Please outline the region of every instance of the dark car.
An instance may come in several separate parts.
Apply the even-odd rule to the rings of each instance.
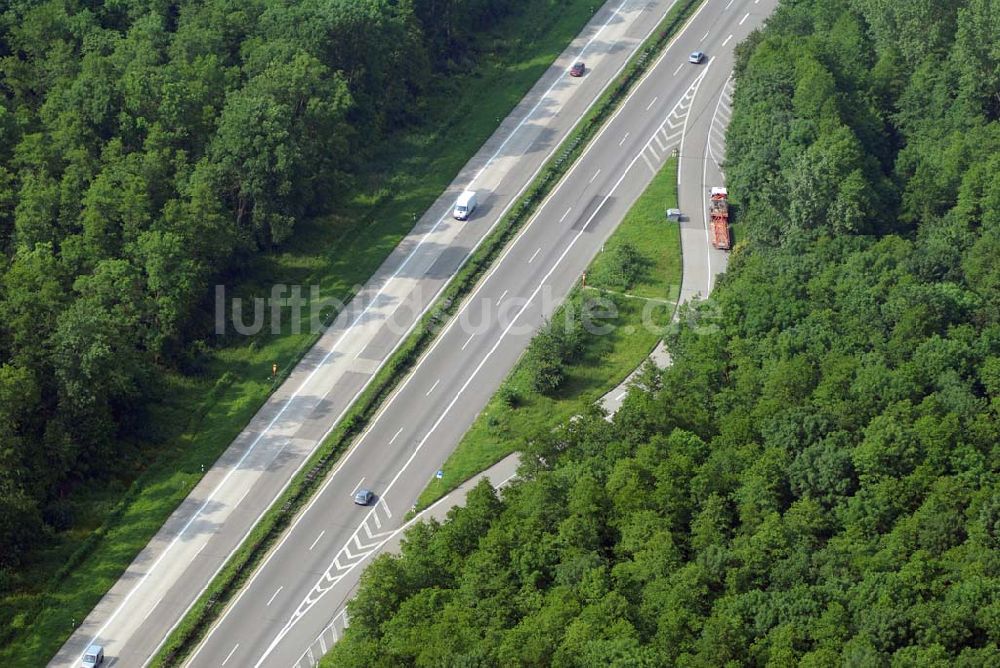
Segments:
[[[688,60],[691,63],[699,64],[704,60],[705,56],[704,52],[698,51],[694,51],[689,55]]]
[[[582,76],[585,72],[586,68],[585,63],[581,62],[577,62],[572,65],[569,71],[570,75],[574,77],[578,77]]]
[[[353,499],[355,504],[364,506],[369,504],[372,500],[375,494],[371,490],[363,488],[355,492]]]

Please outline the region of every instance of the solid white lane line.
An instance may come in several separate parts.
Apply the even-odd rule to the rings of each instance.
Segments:
[[[363,477],[362,477],[351,491],[350,496],[353,496],[356,491],[360,488],[365,478]]]
[[[440,382],[440,378],[435,381],[435,382],[425,395],[425,396],[429,396],[436,388]]]
[[[728,10],[732,5],[734,2],[734,0],[729,0],[728,4],[726,5],[724,9]]]
[[[396,536],[410,528],[413,524],[430,515],[436,507],[448,500],[453,495],[449,493],[416,515],[400,527],[394,530],[383,540],[379,543],[375,549],[368,553],[364,557],[347,568],[346,572],[340,576],[345,577],[356,567],[364,562],[370,554],[374,553]],[[337,641],[338,637],[336,630],[337,620],[345,616],[347,611],[345,607],[320,633],[320,637],[330,629],[334,640]],[[312,654],[312,644],[316,643],[314,640],[293,666],[300,666],[302,661],[307,655],[311,657],[311,665],[315,665],[315,658]],[[273,642],[271,647],[267,649],[264,659],[273,648]],[[515,473],[503,482],[505,483],[517,475]],[[377,515],[372,516],[378,525]],[[263,660],[255,665],[260,666]],[[348,628],[345,623],[344,628]]]
[[[227,663],[236,651],[239,646],[239,643],[236,643],[236,644],[227,656],[225,660],[222,663],[223,666]]]
[[[213,490],[194,514],[186,523],[159,557],[130,591],[109,618],[94,636],[89,644],[94,644],[120,613],[129,600],[156,569],[166,556],[205,510],[219,491],[228,481],[235,471],[241,468],[244,462],[255,449],[259,443],[283,415],[294,399],[298,397],[312,379],[323,367],[343,341],[365,315],[371,305],[370,302],[362,311],[322,359],[319,363],[286,401],[278,413],[247,449],[236,463]],[[512,139],[519,134],[520,129],[529,121],[567,74],[565,72],[555,80],[527,114],[519,122],[473,178],[466,188],[471,190],[476,182],[501,154]],[[417,245],[396,270],[389,279],[384,282],[373,299],[373,304],[385,289],[404,269],[417,254],[430,235],[449,217],[447,212],[421,238]],[[580,58],[600,36],[608,25],[615,21],[628,1],[622,0],[621,4],[612,12],[608,19],[583,47],[579,53]],[[184,616],[181,616],[150,656],[156,652]],[[344,411],[331,425],[331,431],[353,402],[353,400]],[[278,493],[275,498],[281,495],[293,478],[289,478],[288,482]],[[647,36],[651,34],[658,22],[654,22]],[[219,570],[227,562],[228,558],[219,566]],[[233,550],[233,553],[242,542],[242,539]],[[304,458],[302,464],[304,465],[308,458]],[[620,70],[625,68],[624,63]],[[414,321],[415,325],[419,318]]]
[[[572,209],[570,206],[559,220],[560,223],[563,222],[568,215]]]
[[[709,36],[710,32],[711,31],[709,31],[705,33],[705,34],[699,41],[699,43],[702,42]]]
[[[308,551],[311,551],[319,541],[325,533],[325,530],[322,530],[310,546]]]
[[[225,619],[256,579],[257,575],[265,568],[272,558],[278,552],[299,522],[308,512],[325,491],[327,487],[333,483],[337,472],[343,467],[352,454],[359,448],[365,434],[363,433],[359,438],[355,440],[354,444],[348,452],[340,461],[334,471],[328,476],[326,482],[316,495],[315,494],[306,507],[298,516],[274,549],[268,555],[264,563],[259,566],[233,602],[228,607],[216,624],[208,633],[206,637],[195,650],[192,659],[198,654]],[[707,5],[703,3],[687,21],[678,33],[663,50],[658,58],[635,86],[633,90],[619,106],[596,137],[589,143],[587,147],[570,170],[570,174],[602,135],[605,129],[617,118],[628,102],[668,54],[669,48],[679,40],[690,26],[694,24],[697,18]],[[563,77],[559,77],[541,97],[532,109],[518,124],[469,184],[469,189],[492,162],[496,159],[522,126],[529,121],[534,114],[561,81]],[[94,644],[105,631],[127,602],[134,594],[142,583],[163,559],[165,555],[161,556],[153,566],[143,577],[140,582],[130,591],[111,617],[92,639],[88,644]],[[583,55],[586,51],[599,37],[605,28],[615,20],[629,0],[622,0],[621,4],[617,7],[608,19],[586,44],[580,52],[578,57]],[[529,179],[525,185],[499,215],[497,219],[487,232],[491,231],[513,205],[518,201],[520,197],[527,189],[533,179],[539,174],[545,166],[544,161]],[[531,220],[524,228],[498,260],[494,263],[493,267],[480,284],[482,285],[493,275],[504,259],[511,251],[519,238],[525,234],[531,226]],[[320,440],[321,443],[336,427],[340,420],[352,406],[354,401],[368,386],[367,381],[341,414],[332,422],[330,427]],[[157,653],[171,634],[194,604],[193,600],[184,613],[168,631],[158,645],[154,649],[147,659]],[[209,498],[204,503],[196,515],[190,519],[182,530],[181,535],[197,519],[197,515],[206,508],[212,497],[225,481],[234,472],[231,470]],[[255,526],[251,526],[237,545],[220,565],[214,575],[213,579],[229,560],[250,533]],[[373,423],[387,408],[392,399],[396,397],[412,376],[412,371],[402,386],[392,394],[373,419]],[[608,82],[596,95],[600,96],[609,87],[611,82],[629,65],[627,61],[621,65]],[[268,508],[275,503],[292,482],[294,474],[277,493],[268,505]],[[403,342],[419,321],[418,317],[390,353],[394,352]],[[659,22],[653,22],[649,30],[639,43],[644,42],[652,34]],[[429,354],[443,338],[443,334],[437,338],[425,356]],[[297,391],[301,391],[305,385],[320,368],[316,368]],[[483,235],[480,241],[470,250],[470,254],[476,250],[487,235]],[[304,458],[296,473],[306,464],[309,458]],[[669,6],[664,14],[664,18],[676,3],[676,1]],[[436,295],[431,300],[425,312],[435,303]],[[445,213],[440,219],[439,224],[448,218],[449,214]],[[180,534],[171,541],[171,546],[180,540]],[[543,202],[540,208],[554,195],[553,191]],[[243,455],[237,466],[249,455],[249,451]],[[438,294],[446,288],[447,282],[439,289]],[[419,248],[419,243],[410,256],[414,255]],[[256,446],[256,442],[250,446],[250,451]],[[403,270],[402,266],[397,270],[397,274]],[[471,298],[466,300],[466,304],[471,303]],[[272,426],[281,413],[268,427]],[[368,380],[374,379],[373,374]],[[262,658],[256,665],[261,664]],[[554,154],[555,147],[550,154]],[[328,356],[333,353],[332,349]],[[358,319],[364,315],[363,312]]]
[[[748,11],[744,16],[739,22],[739,25],[743,25],[743,24],[747,19],[750,15],[750,14]]]
[[[517,321],[542,289],[545,283],[557,269],[579,239],[585,233],[587,225],[594,219],[624,180],[633,167],[638,161],[640,157],[646,159],[641,151],[632,160],[625,169],[621,176],[584,224],[576,236],[572,238],[564,250],[524,304],[508,325],[500,334],[499,338],[481,360],[467,380],[431,427],[427,433],[417,444],[410,456],[387,486],[379,498],[379,502],[384,508],[391,519],[391,513],[385,500],[394,485],[405,472],[431,436],[445,419],[458,400],[499,347]],[[257,668],[265,662],[272,651],[302,616],[297,613],[275,637],[254,665]],[[463,306],[445,329],[437,338],[429,351],[422,358],[426,359],[439,343],[445,339],[448,332],[468,305],[472,303],[480,288],[477,288],[465,301],[465,306]],[[621,104],[618,109],[607,122],[604,127],[593,140],[578,160],[582,160],[596,144],[609,125],[627,105],[628,101],[636,91],[634,90]],[[524,233],[522,232],[494,264],[490,272],[480,284],[480,287],[484,285],[502,263],[507,254],[512,251],[518,241]],[[648,76],[655,70],[666,54],[666,50],[638,83],[636,90],[640,88]],[[708,63],[693,85],[696,91],[705,76],[714,59],[710,59]],[[708,5],[702,4],[679,34],[675,40],[683,34],[685,29],[700,13]],[[381,413],[387,410],[391,404],[393,399],[400,395],[398,390],[390,398],[376,416],[376,421]],[[344,577],[365,559],[362,559],[351,565],[340,577]],[[393,535],[405,529],[421,515],[417,515],[402,527],[394,532]],[[318,494],[314,495],[310,505],[314,504],[322,495],[325,489],[321,488]],[[542,203],[539,210],[543,210],[546,203],[554,195],[551,193]],[[403,388],[415,374],[415,369],[404,383]],[[430,507],[432,508],[446,499],[447,495]],[[566,175],[569,176],[575,170],[575,164]],[[386,541],[382,541],[372,552],[380,548]],[[323,592],[314,600],[318,600],[328,589]],[[306,514],[300,513],[299,520]],[[530,227],[530,220],[524,231]],[[377,506],[369,514],[374,514]],[[362,442],[360,437],[355,444]],[[684,137],[684,132],[682,132],[682,145]],[[285,537],[291,533],[290,528]],[[214,628],[220,627],[218,622]],[[685,130],[687,117],[685,117]],[[531,219],[537,219],[537,215]],[[229,610],[234,606],[230,605]],[[312,605],[306,610],[311,609]]]
[[[579,232],[574,236],[526,301],[504,329],[490,350],[486,353],[446,407],[419,442],[410,456],[386,487],[379,501],[391,519],[391,514],[384,499],[418,454],[422,448],[445,419],[479,373],[503,342],[513,327],[538,295],[546,283],[585,232],[587,226],[594,219],[624,180],[642,153],[636,155],[625,169],[621,176],[587,220]],[[255,668],[261,666],[276,646],[296,623],[329,588],[324,590],[314,599],[306,598],[310,605],[301,615],[298,610],[277,635],[255,664]],[[392,536],[406,528],[416,517],[398,529],[349,567],[339,576],[342,578],[371,554],[381,548]],[[369,517],[374,516],[378,505],[369,512]],[[447,496],[437,502],[442,502]]]
[[[267,602],[266,606],[268,606],[268,608],[278,594],[283,588],[283,586],[279,586],[278,588]]]
[[[658,95],[657,97],[654,97],[646,108],[646,111],[649,111],[654,104],[655,104],[658,99]]]
[[[466,342],[462,345],[461,350],[464,350],[475,336],[475,334],[471,334],[468,338]]]
[[[624,136],[618,145],[621,147],[629,136],[630,132],[626,132]]]
[[[398,437],[401,433],[403,429],[401,426],[399,429],[392,438],[389,442],[389,445],[393,444],[394,442]]]
[[[509,290],[505,290],[500,296],[497,301],[497,306],[501,305],[500,304],[506,296],[508,294]]]
[[[533,254],[529,260],[528,261],[529,264],[533,262],[533,261],[541,251],[541,248],[538,248]]]
[[[705,233],[707,284],[709,294],[711,293],[713,280],[712,261],[712,247],[710,237],[709,222],[708,217],[707,204],[703,201],[701,205],[703,216],[703,224]],[[709,157],[711,136],[706,137],[706,147],[703,153],[703,158],[702,189],[705,188],[707,180],[707,170]],[[716,122],[714,117],[717,113],[722,103],[722,95],[717,101],[716,110],[711,123]],[[732,79],[732,73],[727,80],[727,85]],[[678,183],[680,178],[678,169]]]
[[[589,182],[589,183],[593,183],[594,181],[600,173],[601,171],[601,169],[599,168],[592,177]]]
[[[722,44],[722,46],[724,46],[732,39],[733,35],[734,34],[730,34],[724,41]]]
[[[673,73],[673,76],[676,76],[681,70],[684,66],[684,63],[680,63]]]

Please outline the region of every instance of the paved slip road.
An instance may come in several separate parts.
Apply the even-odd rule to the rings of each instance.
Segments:
[[[328,642],[324,637],[355,586],[364,564],[394,534],[425,484],[438,470],[529,342],[532,335],[578,280],[582,272],[674,147],[682,147],[680,203],[692,214],[681,226],[685,253],[682,298],[708,293],[714,274],[724,268],[724,255],[710,250],[703,211],[710,175],[704,161],[711,125],[732,68],[732,48],[771,13],[777,0],[707,0],[509,247],[385,405],[216,624],[190,660],[191,666],[311,666]],[[362,485],[379,495],[371,507],[353,506],[351,493]],[[687,53],[700,47],[710,58],[701,65],[687,64]]]
[[[76,666],[86,646],[95,641],[105,645],[111,666],[143,666],[235,548],[371,378],[466,257],[530,181],[572,127],[664,15],[674,0],[610,0],[544,75],[384,263],[238,437],[205,476],[66,643],[49,665]],[[480,208],[469,223],[455,222],[448,213],[459,192],[470,187],[480,192]],[[351,459],[361,462],[387,462],[398,456],[365,444]],[[566,72],[572,61],[583,58],[589,69],[583,78],[570,78]],[[229,665],[245,663],[236,657]]]
[[[725,131],[730,120],[733,83],[730,77],[721,87],[706,96],[710,114],[700,113],[693,116],[688,126],[684,144],[680,149],[680,161],[678,173],[678,203],[684,213],[681,220],[682,278],[679,304],[694,298],[707,296],[714,286],[716,276],[725,271],[729,254],[711,247],[708,228],[708,198],[711,187],[725,185],[723,162],[725,151]],[[614,389],[601,398],[600,403],[607,413],[610,421],[620,407],[636,377],[643,370],[641,365]],[[670,356],[662,340],[647,358],[660,369],[670,364]],[[727,66],[731,72],[731,61],[727,61]]]

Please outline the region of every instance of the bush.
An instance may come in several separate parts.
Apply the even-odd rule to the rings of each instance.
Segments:
[[[536,355],[531,359],[529,368],[531,376],[532,388],[542,394],[549,395],[555,392],[564,382],[566,375],[563,363],[559,360],[553,358]]]
[[[584,334],[578,314],[580,303],[580,299],[573,299],[559,312],[563,315],[556,320],[548,322],[533,340],[528,349],[528,366],[531,377],[532,389],[542,394],[551,394],[559,388],[566,378],[565,364],[576,361],[583,350]]]
[[[638,250],[632,243],[626,241],[613,249],[609,269],[609,281],[622,289],[627,289],[633,286],[640,276],[645,262]]]
[[[522,405],[522,398],[516,389],[508,385],[504,385],[498,392],[497,396],[502,405],[511,409],[515,409]]]

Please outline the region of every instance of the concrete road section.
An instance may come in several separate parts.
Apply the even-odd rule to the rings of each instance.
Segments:
[[[434,476],[546,318],[550,316],[673,149],[682,147],[681,202],[702,202],[704,178],[686,180],[694,163],[698,174],[705,168],[701,160],[718,97],[725,87],[732,67],[732,48],[771,13],[777,0],[707,0],[515,239],[358,440],[353,451],[329,477],[190,659],[192,666],[308,665],[319,657],[308,651],[343,607],[366,563],[391,537],[427,482]],[[681,227],[685,248],[699,249],[684,257],[686,276],[699,277],[700,283],[687,285],[687,292],[707,291],[726,258],[709,250],[704,222],[691,214]],[[374,490],[377,498],[369,508],[353,505],[350,493],[360,485]],[[688,53],[699,48],[709,57],[700,65],[687,63]]]
[[[74,666],[91,642],[100,642],[119,666],[143,666],[225,561],[368,382],[473,249],[521,193],[578,119],[582,116],[666,12],[673,0],[610,0],[539,81],[401,243],[244,430],[211,469],[61,649],[50,665]],[[468,222],[455,221],[449,213],[459,193],[467,188],[479,192],[479,207]],[[588,72],[581,78],[569,78],[567,68],[579,58],[587,61]]]

